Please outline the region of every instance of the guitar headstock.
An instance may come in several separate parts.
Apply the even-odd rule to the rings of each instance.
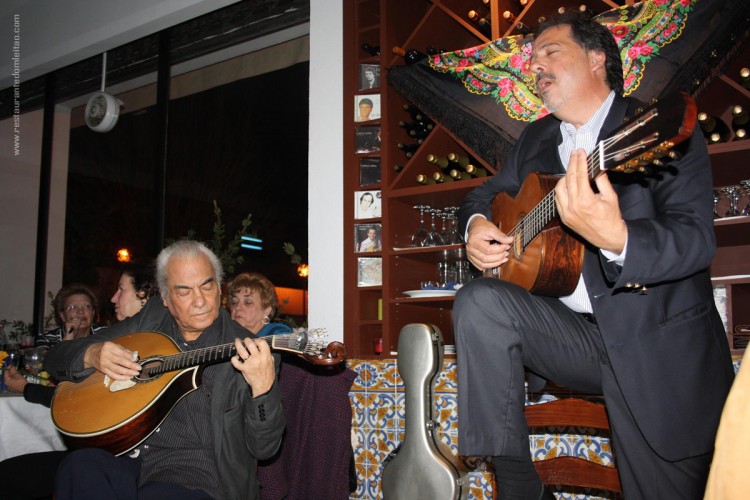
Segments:
[[[330,366],[338,364],[343,361],[346,355],[346,350],[344,344],[340,342],[327,342],[327,331],[321,328],[303,330],[288,334],[273,335],[265,338],[272,340],[271,348],[292,353],[314,364]]]
[[[662,166],[669,160],[678,157],[672,148],[692,135],[696,123],[697,111],[694,99],[684,92],[673,92],[651,103],[647,108],[638,111],[634,116],[627,118],[623,125],[602,142],[589,159],[595,170],[611,170],[628,173],[644,170],[646,166],[653,165]]]

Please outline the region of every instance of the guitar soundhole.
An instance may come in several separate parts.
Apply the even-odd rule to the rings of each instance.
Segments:
[[[523,243],[522,239],[523,233],[523,222],[518,222],[517,229],[514,235],[514,239],[512,251],[515,258],[520,259],[523,252]]]
[[[141,362],[142,369],[139,375],[134,378],[135,381],[140,383],[147,382],[157,379],[162,375],[163,371],[162,372],[163,360],[160,358],[147,358]]]

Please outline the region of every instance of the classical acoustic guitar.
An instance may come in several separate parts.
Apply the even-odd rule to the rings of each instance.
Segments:
[[[514,240],[511,246],[509,261],[499,267],[485,271],[485,276],[493,276],[514,283],[540,295],[563,296],[571,294],[577,285],[582,270],[584,247],[575,234],[562,224],[557,216],[554,188],[561,176],[536,172],[527,177],[515,197],[500,192],[493,201],[492,209],[493,222]],[[608,138],[599,142],[587,159],[589,177],[593,180],[609,170],[628,173],[643,170],[652,165],[662,166],[679,156],[671,148],[691,136],[695,126],[697,114],[694,99],[685,93],[676,92],[656,101],[630,118]]]
[[[233,343],[182,352],[172,339],[158,332],[139,332],[115,338],[114,342],[138,354],[138,362],[143,367],[139,376],[127,381],[112,381],[98,370],[79,383],[61,382],[55,394],[51,408],[53,421],[69,448],[94,447],[105,449],[116,455],[121,455],[135,448],[157,428],[180,399],[200,386],[203,368],[207,365],[227,361],[237,353]],[[308,330],[299,332],[261,337],[273,350],[292,353],[312,363],[320,365],[336,365],[345,358],[345,346],[338,342],[326,343],[323,330]]]

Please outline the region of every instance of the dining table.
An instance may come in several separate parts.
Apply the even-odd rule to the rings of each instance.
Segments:
[[[67,449],[53,423],[50,409],[42,405],[28,402],[19,394],[11,392],[2,392],[0,396],[0,461],[13,457],[24,454],[48,451],[59,451]]]

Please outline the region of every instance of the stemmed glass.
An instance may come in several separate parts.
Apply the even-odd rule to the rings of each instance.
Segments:
[[[740,184],[743,189],[748,197],[748,202],[742,211],[741,215],[746,216],[750,215],[750,179],[740,180]]]
[[[721,218],[721,215],[718,214],[718,202],[720,201],[721,197],[721,192],[717,190],[713,190],[713,215],[715,219]]]
[[[426,210],[431,214],[431,229],[425,242],[425,246],[439,246],[444,244],[442,238],[436,229],[436,223],[435,218],[441,214],[441,211],[438,209],[430,209]]]
[[[450,225],[450,229],[448,233],[448,237],[444,240],[446,244],[463,244],[463,239],[459,231],[458,226],[457,219],[455,214],[459,207],[451,206],[444,209],[448,214],[448,218]]]
[[[428,246],[426,243],[429,233],[425,227],[424,220],[424,212],[430,208],[429,206],[425,205],[416,205],[412,208],[419,210],[420,216],[420,221],[419,226],[415,233],[412,236],[411,245],[415,247],[419,247]]]
[[[440,234],[443,244],[450,245],[450,234],[448,228],[445,221],[450,219],[450,214],[447,210],[447,208],[445,208],[438,214],[441,219],[441,229]]]
[[[726,195],[730,202],[730,207],[725,216],[730,217],[738,216],[740,214],[738,208],[739,201],[741,196],[741,189],[737,186],[727,186],[729,187],[722,188],[722,192]]]

